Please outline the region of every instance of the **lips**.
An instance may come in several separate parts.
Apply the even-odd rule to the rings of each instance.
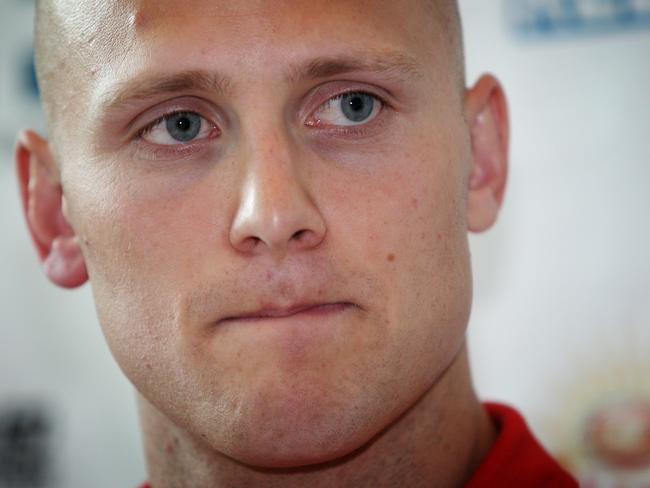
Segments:
[[[351,307],[358,307],[354,304],[349,302],[328,302],[324,303],[314,303],[298,304],[287,307],[268,306],[252,311],[224,318],[219,322],[234,321],[246,321],[270,319],[278,319],[296,316],[297,315],[309,315],[313,316],[324,315],[340,312]]]

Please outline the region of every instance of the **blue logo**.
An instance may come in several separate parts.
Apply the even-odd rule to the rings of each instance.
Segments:
[[[506,5],[506,13],[511,25],[517,34],[525,36],[544,37],[552,37],[568,35],[596,34],[635,29],[650,29],[650,0],[507,0]]]

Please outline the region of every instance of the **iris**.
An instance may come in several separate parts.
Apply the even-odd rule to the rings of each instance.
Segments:
[[[187,142],[192,140],[199,134],[201,127],[201,118],[198,114],[189,112],[180,112],[171,115],[166,118],[166,127],[169,134],[172,138],[180,142]]]
[[[346,93],[341,96],[341,109],[346,118],[353,122],[361,122],[370,116],[373,111],[375,101],[374,97],[368,94],[360,92],[349,92],[351,93]]]

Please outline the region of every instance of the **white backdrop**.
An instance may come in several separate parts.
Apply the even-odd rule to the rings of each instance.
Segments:
[[[469,81],[486,69],[498,74],[509,96],[512,134],[510,179],[503,212],[496,227],[487,234],[472,237],[476,291],[470,330],[470,343],[477,386],[483,397],[506,400],[522,408],[536,432],[551,449],[583,473],[583,483],[596,477],[600,486],[608,486],[614,470],[592,464],[580,442],[588,416],[604,404],[629,397],[650,400],[650,122],[650,32],[646,30],[566,35],[544,39],[516,37],[504,24],[507,16],[491,2],[467,0],[460,2],[464,16]],[[626,486],[649,486],[650,471],[620,474]]]
[[[464,18],[469,82],[473,82],[481,71],[493,71],[502,80],[510,99],[512,136],[510,180],[503,213],[494,230],[471,238],[475,275],[475,304],[470,326],[470,346],[477,387],[483,397],[513,403],[521,409],[546,445],[577,470],[596,472],[599,468],[586,462],[578,440],[586,417],[606,399],[622,395],[650,398],[650,220],[647,213],[650,208],[650,30],[529,39],[515,35],[506,22],[508,18],[497,1],[460,0]],[[108,352],[96,320],[88,286],[72,292],[51,287],[40,271],[22,219],[13,171],[13,134],[23,126],[43,127],[38,105],[21,89],[24,79],[14,74],[31,47],[31,1],[0,0],[0,216],[0,303],[3,313],[0,322],[0,416],[13,406],[40,405],[51,422],[55,487],[134,487],[145,475],[132,391]],[[600,475],[600,486],[606,486],[609,474]]]

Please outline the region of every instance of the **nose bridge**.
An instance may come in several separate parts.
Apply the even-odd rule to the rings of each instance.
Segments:
[[[301,178],[300,165],[306,163],[300,160],[297,149],[292,142],[290,134],[280,122],[259,123],[242,131],[241,157],[239,161],[245,168],[237,212],[232,223],[230,237],[232,246],[241,252],[256,253],[268,253],[283,255],[290,250],[302,250],[316,246],[322,241],[326,230],[323,218],[308,192],[307,184]]]

